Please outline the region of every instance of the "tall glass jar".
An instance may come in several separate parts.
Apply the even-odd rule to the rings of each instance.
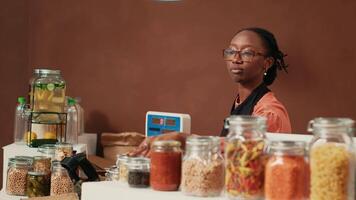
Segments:
[[[51,112],[62,113],[64,112],[65,98],[65,94],[66,84],[61,75],[60,70],[41,69],[39,72],[39,77],[34,80],[33,103],[33,112]]]
[[[265,169],[265,200],[303,200],[308,198],[308,189],[309,181],[308,176],[309,166],[306,159],[306,142],[282,141],[273,141],[269,144],[268,149],[269,157]]]
[[[28,160],[22,159],[9,159],[7,174],[6,185],[6,193],[10,195],[14,195],[23,196],[26,194],[26,179],[28,171],[32,169],[31,164]]]
[[[204,136],[191,136],[187,138],[186,145],[186,151],[185,155],[183,159],[182,170],[182,180],[181,189],[186,195],[207,197],[220,196],[223,190],[224,186],[224,161],[220,151],[220,137]]]
[[[29,91],[28,96],[29,94],[28,98],[30,102],[30,108],[31,110],[33,109],[32,105],[33,107],[34,94],[33,96],[34,92],[34,84],[36,79],[40,77],[40,73],[41,69],[34,69],[33,72],[33,74],[30,80],[29,81]]]
[[[172,140],[165,141],[157,141],[153,142],[151,156],[150,154],[151,162],[151,173],[150,182],[151,186],[154,190],[167,191],[173,191],[178,190],[180,184],[181,178],[182,153],[180,146],[182,146],[180,142]]]
[[[70,178],[68,173],[66,169],[60,166],[58,166],[52,168],[51,182],[50,193],[51,196],[65,194],[74,192],[74,186],[72,181]]]
[[[355,156],[352,138],[354,121],[347,118],[316,118],[310,121],[307,130],[313,132],[314,137],[310,143],[310,154],[311,184],[310,193],[311,191],[310,199],[354,199],[355,186],[354,179],[354,174],[355,166],[354,162]]]
[[[149,187],[150,185],[150,160],[146,158],[138,157],[132,157],[134,158],[130,158],[128,164],[127,162],[128,170],[128,183],[130,187],[141,188]]]
[[[265,145],[266,118],[253,116],[235,116],[229,118],[229,131],[225,147],[226,177],[225,175],[226,192],[229,199],[262,199],[263,195],[264,177],[264,169],[265,157],[264,153]]]

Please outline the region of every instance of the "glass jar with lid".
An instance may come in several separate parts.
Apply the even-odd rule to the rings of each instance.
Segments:
[[[51,168],[51,159],[50,157],[42,156],[34,156],[33,161],[33,171],[36,172],[41,172],[47,174],[47,175],[50,174]]]
[[[31,164],[28,160],[24,159],[9,159],[7,174],[6,185],[6,193],[10,195],[14,195],[23,196],[26,194],[26,179],[28,171],[32,168]]]
[[[182,180],[181,189],[184,194],[194,196],[211,197],[216,196],[220,196],[223,190],[224,186],[224,160],[221,154],[220,145],[221,137],[205,136],[191,136],[187,138],[186,145],[186,151],[183,159],[182,170]]]
[[[129,156],[123,154],[119,154],[117,155],[116,166],[118,167],[119,171],[119,180],[122,182],[126,182],[127,184],[128,174],[128,168],[127,164],[130,158]]]
[[[39,72],[39,77],[35,79],[33,89],[34,87],[33,98],[33,112],[50,112],[63,113],[65,104],[65,96],[66,84],[61,75],[60,70],[40,69]]]
[[[50,177],[48,173],[47,172],[33,171],[29,171],[27,175],[26,194],[29,197],[34,197],[49,196],[50,194]]]
[[[71,157],[73,154],[73,145],[70,143],[56,143],[55,146],[55,160],[61,161],[66,157]]]
[[[354,199],[355,186],[354,185],[355,155],[353,147],[353,142],[352,138],[354,121],[348,118],[315,118],[309,122],[308,131],[313,132],[313,138],[310,144],[310,176],[311,182],[310,195],[310,199]]]
[[[182,151],[180,147],[181,143],[177,141],[171,140],[164,141],[153,141],[152,148],[150,156],[151,160],[151,166],[150,183],[151,187],[155,190],[166,191],[173,191],[178,190],[180,184],[181,178]]]
[[[106,169],[106,171],[105,176],[107,181],[119,181],[120,178],[119,173],[119,169],[115,164],[114,166],[110,166],[112,167]]]
[[[307,154],[306,151],[306,143],[301,141],[296,142],[294,141],[271,141],[268,146],[268,151],[269,157],[265,169],[265,200],[296,199],[304,200],[302,199],[308,199],[308,190],[309,182],[308,177],[309,173],[309,166],[306,159]]]
[[[262,117],[240,115],[242,116],[232,116],[227,119],[228,123],[229,132],[226,139],[225,152],[225,157],[226,163],[225,170],[226,174],[225,178],[226,188],[226,192],[229,199],[262,199],[263,195],[264,178],[265,156],[264,154],[265,146],[266,118]]]
[[[50,194],[51,196],[65,194],[74,192],[74,186],[72,180],[71,180],[67,170],[64,168],[60,166],[58,166],[52,168],[51,179],[50,190]]]
[[[150,159],[141,157],[133,157],[131,158],[130,158],[127,164],[128,168],[128,183],[130,187],[142,188],[149,187],[150,185]]]
[[[46,157],[51,158],[51,161],[54,160],[55,156],[55,152],[56,148],[54,144],[45,144],[38,147],[38,152],[40,152],[42,156]]]

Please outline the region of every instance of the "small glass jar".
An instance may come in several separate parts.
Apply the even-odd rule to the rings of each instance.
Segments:
[[[116,165],[119,170],[119,180],[122,182],[127,182],[128,176],[128,168],[127,164],[130,158],[129,156],[121,154],[118,154],[117,156]]]
[[[49,174],[45,172],[33,171],[29,171],[27,175],[27,181],[26,188],[27,186],[26,195],[29,197],[34,197],[49,196],[50,194],[50,178]]]
[[[299,200],[308,199],[308,189],[309,183],[308,176],[309,166],[306,160],[306,142],[280,141],[271,141],[268,147],[269,157],[265,169],[265,200]]]
[[[347,118],[317,118],[310,121],[308,127],[308,131],[313,132],[313,138],[310,144],[310,176],[311,182],[310,195],[310,199],[353,199],[355,191],[354,175],[355,165],[354,166],[355,155],[353,147],[353,142],[352,138],[354,121]]]
[[[65,96],[66,84],[61,75],[60,70],[41,69],[39,72],[39,77],[34,80],[33,87],[33,112],[50,112],[63,113],[65,104]],[[46,117],[50,117],[48,114]],[[46,119],[41,119],[44,120]]]
[[[127,162],[128,168],[128,183],[130,187],[141,188],[149,187],[150,185],[150,160],[146,158],[140,157],[132,157],[134,158],[130,158],[128,164]]]
[[[225,169],[226,174],[225,178],[226,188],[226,192],[229,199],[237,200],[238,199],[262,199],[263,195],[264,178],[265,156],[264,154],[265,144],[266,118],[253,116],[240,116],[230,117],[228,121],[229,123],[229,131],[225,148],[225,158],[226,162]]]
[[[21,160],[27,160],[32,166],[33,162],[33,159],[34,161],[33,157],[29,156],[15,156],[15,158],[10,158],[10,160],[16,159]]]
[[[55,146],[56,150],[55,148],[55,160],[61,161],[66,157],[71,157],[73,153],[73,145],[70,143],[57,143]]]
[[[26,179],[28,171],[31,170],[31,164],[28,160],[22,159],[9,159],[8,169],[7,172],[6,189],[6,193],[9,195],[13,195],[24,196],[26,193]]]
[[[74,187],[73,183],[70,178],[66,169],[62,167],[53,167],[52,169],[50,193],[51,196],[65,194],[74,192]]]
[[[119,173],[119,168],[115,165],[111,167],[106,169],[106,171],[105,176],[107,181],[119,181],[120,178]]]
[[[36,156],[32,159],[34,159],[33,164],[33,171],[36,172],[42,172],[48,175],[51,171],[51,159],[50,157],[40,156]]]
[[[182,170],[182,180],[181,189],[184,194],[194,196],[209,197],[220,196],[223,190],[224,186],[224,161],[220,151],[220,137],[204,136],[191,136],[187,138],[186,145],[186,151],[183,159]]]
[[[181,178],[182,153],[180,146],[182,146],[180,142],[172,140],[165,141],[157,141],[153,142],[152,149],[150,156],[151,160],[151,170],[150,183],[151,187],[155,190],[166,191],[174,191],[178,190],[180,184]]]
[[[42,156],[44,156],[50,158],[52,159],[50,160],[54,160],[55,156],[55,152],[56,148],[54,144],[45,144],[38,147],[38,152],[40,152]]]

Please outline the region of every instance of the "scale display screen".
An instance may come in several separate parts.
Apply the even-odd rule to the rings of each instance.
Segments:
[[[181,131],[180,128],[181,119],[179,117],[165,116],[152,115],[148,115],[147,123],[148,132],[147,132],[149,136],[153,136],[162,134],[164,133],[178,131],[178,132]]]

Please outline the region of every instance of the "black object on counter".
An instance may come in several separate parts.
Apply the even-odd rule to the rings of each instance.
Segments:
[[[66,157],[61,161],[61,165],[65,168],[66,168],[68,172],[71,179],[77,181],[81,180],[80,179],[77,174],[77,168],[79,167],[83,170],[85,174],[88,178],[86,181],[98,181],[99,179],[99,177],[95,169],[92,165],[86,158],[86,154],[84,153],[80,153],[70,157]]]
[[[149,187],[150,179],[150,174],[149,172],[145,172],[140,170],[130,170],[128,174],[128,183],[131,187],[135,187],[142,188]]]

